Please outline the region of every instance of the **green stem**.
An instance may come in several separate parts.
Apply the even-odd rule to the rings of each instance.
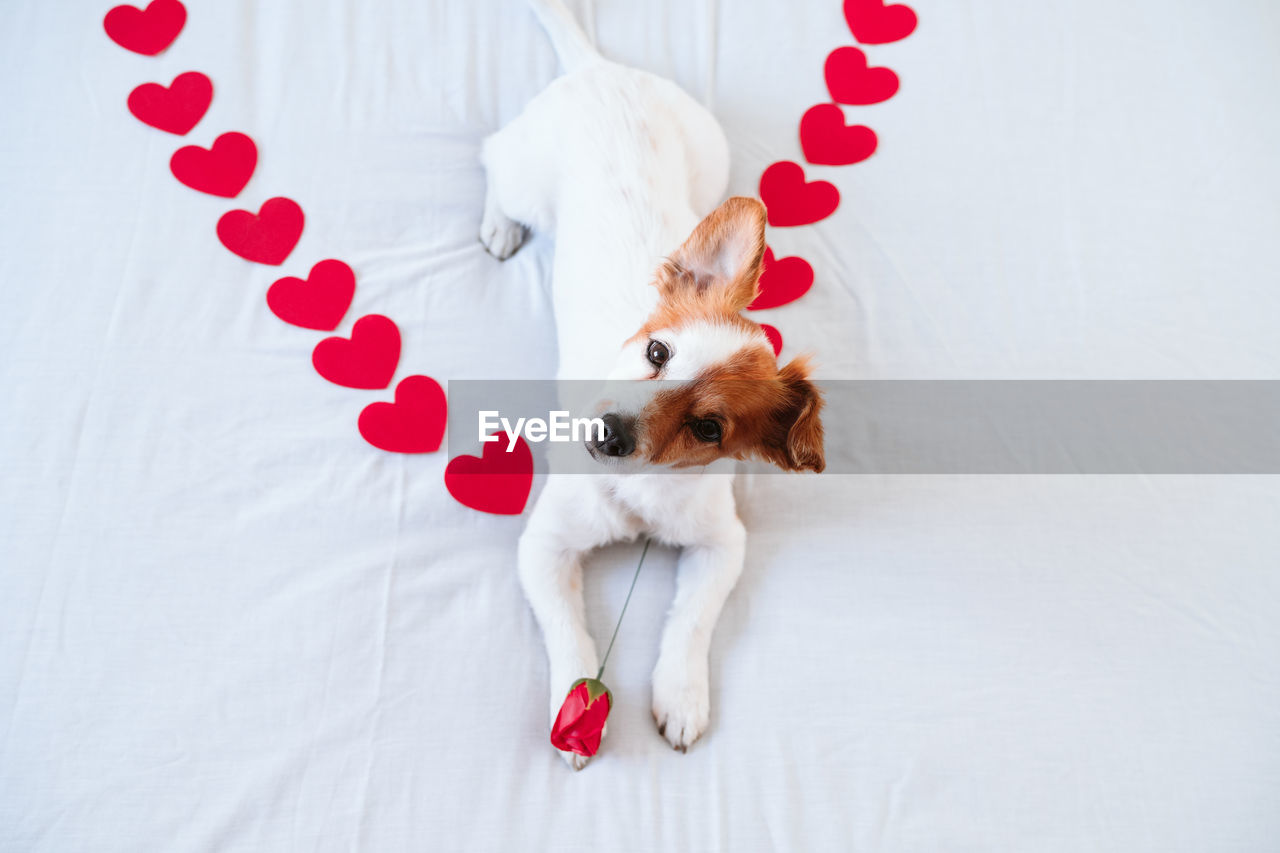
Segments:
[[[597,681],[601,678],[618,633],[623,616],[624,616],[646,555],[652,540],[647,539],[644,546],[627,595],[609,644],[596,676]]]

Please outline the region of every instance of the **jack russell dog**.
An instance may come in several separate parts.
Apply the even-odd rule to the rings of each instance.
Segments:
[[[652,679],[652,715],[669,745],[683,752],[705,731],[709,720],[708,648],[716,621],[744,566],[746,532],[735,510],[731,475],[708,470],[715,460],[758,458],[788,470],[823,470],[822,398],[802,357],[780,367],[762,328],[742,314],[756,296],[765,243],[766,210],[758,200],[736,196],[716,206],[727,188],[729,154],[727,140],[713,116],[673,82],[604,60],[559,0],[530,0],[566,71],[530,102],[519,116],[484,141],[481,158],[488,177],[480,241],[499,260],[513,255],[530,229],[554,235],[553,302],[559,341],[559,378],[622,381],[636,389],[602,415],[606,428],[584,447],[601,468],[598,476],[548,475],[519,543],[518,576],[545,638],[551,682],[551,721],[573,682],[596,674],[599,655],[585,624],[581,561],[594,548],[644,535],[680,549],[676,590]],[[563,751],[564,760],[578,770],[587,757]]]

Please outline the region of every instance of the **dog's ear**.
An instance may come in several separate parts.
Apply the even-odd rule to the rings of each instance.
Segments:
[[[760,200],[744,197],[732,197],[723,203],[697,226],[691,235],[660,270],[657,284],[665,297],[676,298],[693,295],[721,300],[726,311],[735,314],[745,309],[755,298],[764,254],[766,211]]]
[[[766,438],[764,453],[767,459],[785,470],[795,471],[806,470],[821,472],[825,468],[824,431],[820,416],[824,402],[821,394],[809,379],[809,365],[806,357],[800,356],[781,368],[778,375],[782,388],[778,404],[773,413],[773,427]]]

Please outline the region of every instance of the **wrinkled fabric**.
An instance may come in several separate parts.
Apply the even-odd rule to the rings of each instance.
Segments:
[[[329,257],[349,262],[359,283],[339,334],[370,312],[392,317],[403,334],[399,379],[551,378],[555,332],[547,288],[553,245],[541,234],[503,264],[477,243],[484,187],[478,146],[558,73],[548,40],[516,0],[274,0],[268,3],[190,0],[183,34],[158,58],[127,53],[102,33],[108,2],[8,0],[0,51],[0,851],[578,850],[607,840],[613,850],[1275,851],[1280,829],[1280,483],[1269,477],[747,477],[738,484],[748,561],[711,641],[711,728],[685,756],[671,750],[652,724],[648,682],[674,586],[675,554],[652,550],[610,659],[611,721],[598,756],[574,774],[547,743],[547,661],[513,564],[522,518],[481,515],[454,502],[443,487],[445,454],[393,455],[369,447],[355,429],[361,408],[394,394],[331,386],[311,370],[310,352],[326,334],[284,325],[266,307],[267,286]],[[879,135],[875,156],[853,167],[805,167],[842,193],[836,214],[815,226],[770,229],[775,254],[807,258],[817,281],[800,301],[757,314],[784,335],[784,359],[811,349],[822,378],[1278,378],[1280,204],[1280,6],[1259,0],[1218,4],[919,1],[920,28],[905,41],[865,49],[903,81],[892,100],[844,112]],[[770,162],[801,158],[795,128],[806,109],[825,100],[823,58],[851,40],[838,1],[596,3],[573,5],[607,55],[672,77],[716,112],[733,146],[731,192],[749,194]],[[216,242],[218,217],[283,194],[306,211],[302,240],[279,269],[246,263]],[[172,152],[234,130],[251,135],[261,152],[254,177],[234,202],[192,192],[168,172]],[[215,93],[207,116],[183,139],[140,125],[124,106],[133,87],[192,70],[210,75]],[[584,582],[589,628],[607,642],[640,550],[624,544],[590,557]]]

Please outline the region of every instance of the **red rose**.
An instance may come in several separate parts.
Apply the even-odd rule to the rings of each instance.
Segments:
[[[575,682],[568,693],[557,716],[550,735],[551,743],[559,750],[572,752],[586,756],[592,756],[598,751],[604,727],[611,708],[611,694],[602,682],[596,679],[583,678]]]

